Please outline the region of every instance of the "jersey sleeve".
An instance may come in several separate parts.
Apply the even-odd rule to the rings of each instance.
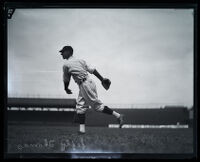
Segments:
[[[85,70],[92,74],[93,74],[93,73],[95,69],[95,67],[93,67],[89,64],[86,63],[86,61],[83,61],[84,63]]]
[[[68,67],[65,65],[63,65],[63,81],[65,82],[69,82],[70,80],[71,75],[70,74],[68,70]]]

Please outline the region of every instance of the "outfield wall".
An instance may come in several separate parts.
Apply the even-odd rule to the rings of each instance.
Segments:
[[[165,108],[163,109],[115,109],[116,111],[125,115],[125,124],[139,124],[158,125],[181,124],[189,124],[189,111],[185,108]],[[77,118],[74,111],[28,111],[10,110],[8,111],[7,112],[7,118],[8,122],[20,122],[27,123],[33,122],[46,123],[66,123],[66,125],[70,125],[77,121]],[[88,110],[86,116],[86,124],[89,126],[108,126],[108,124],[117,124],[117,122],[114,116],[112,116],[91,110]]]

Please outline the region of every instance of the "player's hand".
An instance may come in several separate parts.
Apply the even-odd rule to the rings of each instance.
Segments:
[[[67,89],[65,90],[67,94],[72,94],[72,91],[69,89]]]

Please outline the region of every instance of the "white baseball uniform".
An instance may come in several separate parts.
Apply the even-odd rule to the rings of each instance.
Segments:
[[[90,106],[96,110],[97,111],[102,111],[104,107],[104,105],[98,98],[96,86],[95,82],[90,78],[89,77],[88,72],[92,74],[94,73],[95,68],[93,68],[87,65],[87,64],[84,60],[78,59],[77,59],[73,56],[72,56],[64,63],[63,68],[63,81],[70,81],[70,73],[76,83],[78,84],[79,88],[79,93],[78,97],[76,101],[76,112],[79,114],[84,114],[88,108]],[[82,83],[82,80],[86,80],[84,81]]]

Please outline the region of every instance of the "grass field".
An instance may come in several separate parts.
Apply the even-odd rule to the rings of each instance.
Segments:
[[[82,135],[77,134],[78,127],[72,127],[60,125],[8,125],[8,133],[7,144],[8,153],[88,153],[146,153],[193,153],[193,132],[191,128],[181,129],[120,129],[116,128],[96,127],[86,127],[86,134]]]

